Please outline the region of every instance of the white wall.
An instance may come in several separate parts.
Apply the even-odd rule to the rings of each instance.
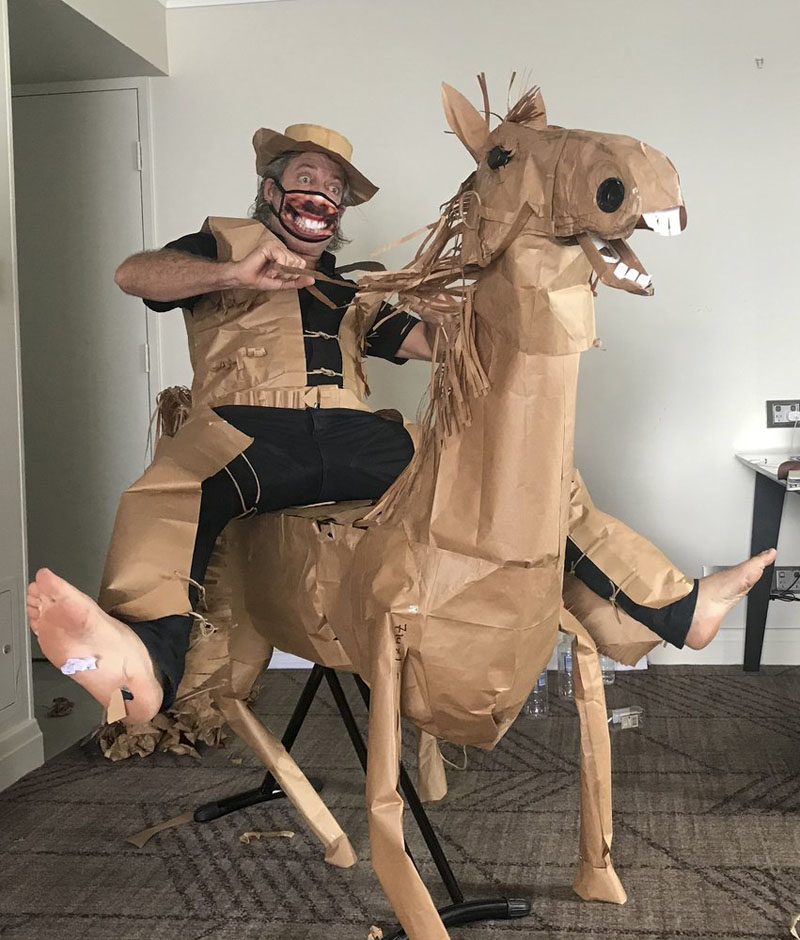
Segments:
[[[14,217],[9,48],[7,26],[7,1],[0,0],[0,397],[4,405],[0,411],[0,481],[0,591],[11,593],[11,614],[10,635],[3,636],[0,646],[10,645],[10,653],[0,647],[0,674],[14,687],[11,696],[6,685],[0,688],[0,702],[13,701],[0,709],[0,790],[43,761],[41,734],[33,717],[29,662],[30,656],[29,640],[24,618],[25,574],[24,509],[20,393],[19,338]],[[10,656],[13,668],[6,668]]]
[[[444,128],[438,85],[444,79],[477,100],[476,71],[488,72],[495,111],[503,112],[508,75],[515,68],[543,87],[552,123],[632,134],[667,152],[682,174],[690,228],[680,240],[637,235],[634,246],[656,282],[656,298],[647,300],[600,288],[597,328],[609,350],[585,356],[579,407],[577,459],[599,504],[647,534],[689,573],[740,560],[748,550],[753,479],[733,458],[734,451],[789,447],[789,434],[765,428],[765,399],[800,394],[794,314],[800,139],[794,104],[800,76],[796,46],[800,9],[794,0],[705,4],[682,0],[661,4],[631,0],[501,0],[297,1],[167,11],[172,78],[153,80],[157,235],[162,242],[198,227],[206,214],[243,214],[253,198],[251,135],[256,128],[308,121],[331,125],[352,137],[359,166],[383,187],[374,201],[345,218],[353,244],[342,257],[357,258],[430,220],[470,169],[470,159]],[[370,366],[376,401],[413,411],[428,372],[420,363],[398,369],[379,363]],[[764,661],[800,661],[800,612],[795,605],[773,604]],[[180,316],[167,316],[163,321],[165,377],[168,383],[189,381]],[[800,563],[800,498],[789,496],[780,548],[783,564]],[[739,609],[709,653],[710,661],[741,661],[744,616]],[[386,256],[391,265],[407,260],[406,246]]]

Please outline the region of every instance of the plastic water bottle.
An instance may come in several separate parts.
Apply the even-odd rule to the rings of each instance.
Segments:
[[[573,637],[564,633],[557,647],[558,663],[558,689],[560,697],[574,699],[574,688],[572,668],[573,652]]]
[[[536,684],[533,689],[523,708],[523,713],[526,717],[537,718],[542,718],[547,716],[549,711],[548,690],[547,670],[545,669],[538,678]]]
[[[600,661],[603,685],[609,685],[615,682],[616,663],[611,657],[604,655],[600,655]]]

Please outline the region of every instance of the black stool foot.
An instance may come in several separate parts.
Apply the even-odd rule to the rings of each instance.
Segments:
[[[441,920],[446,927],[452,927],[487,920],[503,920],[520,918],[529,915],[531,908],[530,902],[524,899],[516,899],[499,898],[491,899],[468,900],[439,909]],[[401,929],[385,938],[385,940],[408,940],[406,932]]]
[[[209,822],[241,809],[262,803],[284,798],[286,793],[274,782],[269,790],[261,787],[235,794],[229,797],[209,802],[196,808],[193,817],[196,822]],[[316,791],[320,792],[325,784],[319,778],[309,777],[309,781]]]

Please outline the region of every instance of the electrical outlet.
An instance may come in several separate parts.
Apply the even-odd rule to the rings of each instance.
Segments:
[[[766,402],[767,410],[767,428],[780,427],[791,427],[800,422],[800,397],[792,400],[769,400]]]
[[[800,596],[800,565],[796,566],[775,566],[773,574],[773,581],[772,590],[776,593],[787,593]]]

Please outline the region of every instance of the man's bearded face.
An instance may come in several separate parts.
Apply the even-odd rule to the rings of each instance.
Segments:
[[[344,188],[343,170],[337,163],[322,153],[300,153],[291,158],[280,183],[270,180],[265,181],[264,193],[273,207],[277,219],[286,235],[305,243],[327,243],[333,236],[344,208],[341,204]]]

